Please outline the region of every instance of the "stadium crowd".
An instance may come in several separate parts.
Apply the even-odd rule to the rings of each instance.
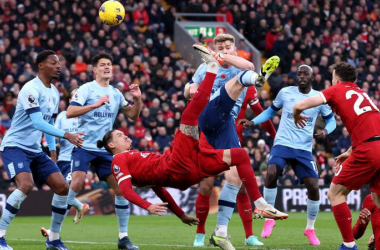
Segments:
[[[55,83],[61,94],[60,111],[67,110],[69,90],[92,80],[91,57],[100,52],[110,53],[114,59],[112,85],[122,91],[128,100],[132,100],[128,90],[130,83],[140,84],[144,105],[139,120],[133,122],[120,113],[114,127],[121,130],[133,140],[133,148],[145,151],[164,152],[170,145],[186,104],[183,94],[183,87],[190,80],[198,65],[190,65],[175,50],[173,43],[175,12],[208,13],[226,13],[228,22],[245,36],[247,40],[262,51],[264,57],[278,55],[281,59],[280,67],[269,79],[270,91],[264,90],[260,91],[260,101],[264,109],[270,106],[278,91],[285,86],[295,85],[297,67],[302,64],[310,65],[314,72],[313,89],[322,90],[331,85],[332,64],[341,61],[347,61],[358,68],[358,85],[366,91],[376,105],[380,108],[380,12],[379,1],[340,0],[332,1],[312,0],[308,1],[256,0],[192,0],[188,1],[156,0],[121,0],[127,10],[124,22],[115,27],[102,24],[97,16],[101,1],[29,0],[19,1],[0,1],[0,105],[1,117],[0,136],[2,137],[10,126],[15,109],[17,95],[24,84],[35,76],[37,70],[34,60],[38,52],[47,49],[55,50],[59,55],[62,67],[59,80]],[[320,184],[330,184],[333,175],[334,157],[348,149],[351,144],[348,133],[340,118],[336,116],[337,128],[323,141],[314,140],[313,153],[322,170]],[[266,164],[273,141],[259,125],[244,131],[245,139],[243,145],[249,153],[253,167],[258,176],[258,182],[263,182],[266,174]],[[280,180],[280,185],[291,185],[299,183],[290,167]],[[13,186],[1,165],[0,170],[0,188],[12,190]],[[89,172],[85,188],[105,187]],[[238,49],[246,50],[245,41],[237,41]],[[279,123],[279,114],[272,121],[277,130]],[[222,21],[213,17],[206,17],[203,21]],[[252,113],[248,113],[246,117],[252,117]],[[43,145],[48,148],[44,140]]]

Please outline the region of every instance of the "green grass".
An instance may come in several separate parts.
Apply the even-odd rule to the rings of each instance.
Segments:
[[[331,212],[321,212],[316,223],[317,235],[321,242],[321,246],[313,247],[308,244],[307,238],[303,235],[306,219],[306,213],[290,213],[289,219],[284,221],[278,221],[272,235],[269,239],[261,239],[261,232],[264,220],[254,220],[253,226],[255,234],[264,242],[264,247],[244,247],[244,231],[238,214],[234,214],[229,227],[229,231],[234,245],[237,249],[292,249],[303,250],[311,249],[336,250],[342,241],[340,234]],[[180,250],[193,249],[200,249],[191,247],[195,233],[195,227],[190,227],[184,224],[173,215],[161,216],[131,216],[129,224],[129,233],[131,240],[143,250],[157,250],[176,249]],[[117,249],[116,245],[118,233],[117,221],[115,216],[86,216],[80,224],[76,225],[72,224],[72,216],[65,220],[61,236],[68,247],[74,250],[84,250]],[[30,250],[44,249],[44,239],[40,234],[39,230],[41,226],[49,227],[50,217],[16,217],[8,230],[7,235],[8,244],[15,250],[25,249]],[[357,242],[359,249],[366,249],[366,243],[371,233],[371,228],[368,228],[365,235]],[[216,215],[210,215],[207,224],[207,237],[211,234],[216,223]],[[352,214],[354,223],[358,216],[357,212]],[[202,249],[216,249],[208,246]]]

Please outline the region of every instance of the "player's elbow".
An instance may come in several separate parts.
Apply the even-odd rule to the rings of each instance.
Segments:
[[[74,113],[71,107],[69,107],[66,112],[66,117],[69,118],[74,118]]]

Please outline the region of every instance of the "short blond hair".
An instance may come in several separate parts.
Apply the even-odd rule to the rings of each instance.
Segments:
[[[229,34],[218,34],[214,39],[213,41],[215,45],[217,43],[222,43],[226,41],[230,41],[231,43],[235,44],[235,37]]]

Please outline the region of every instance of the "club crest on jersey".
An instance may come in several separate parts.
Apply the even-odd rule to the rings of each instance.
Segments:
[[[115,164],[113,167],[114,173],[116,174],[120,172],[120,167]]]
[[[24,166],[23,162],[19,162],[18,165],[19,170],[20,169],[24,167]]]
[[[74,164],[75,167],[79,167],[80,165],[80,161],[75,161]]]

